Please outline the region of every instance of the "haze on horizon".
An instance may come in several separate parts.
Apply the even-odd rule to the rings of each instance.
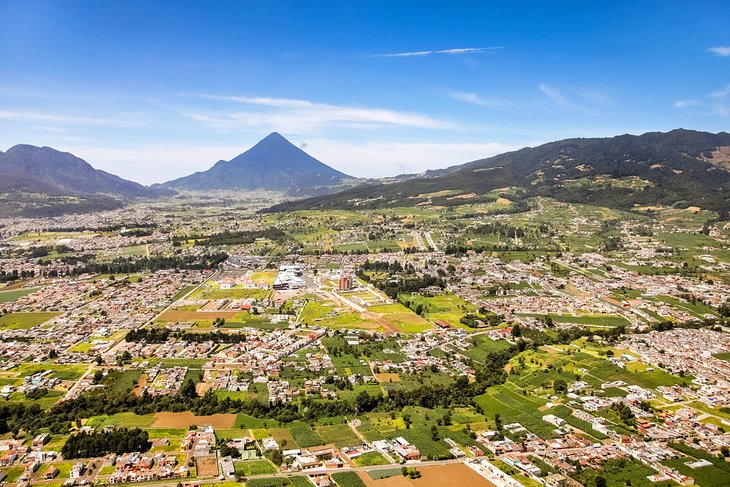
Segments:
[[[216,160],[233,158],[276,130],[313,156],[339,170],[357,177],[380,177],[450,166],[517,148],[569,137],[605,136],[686,128],[715,132],[728,130],[730,119],[730,4],[722,1],[587,4],[581,2],[537,3],[518,6],[468,2],[369,2],[358,5],[342,2],[217,2],[212,5],[190,2],[0,1],[0,151],[22,142],[72,152],[96,167],[145,184],[161,182],[209,168]]]

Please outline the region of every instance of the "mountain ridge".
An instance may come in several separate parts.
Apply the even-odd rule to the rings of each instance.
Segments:
[[[525,196],[550,196],[563,201],[588,203],[628,209],[641,204],[674,204],[682,202],[724,213],[730,212],[730,172],[720,163],[711,161],[719,148],[730,146],[730,134],[723,132],[714,134],[683,129],[668,132],[650,132],[640,135],[625,134],[613,137],[565,139],[505,153],[437,171],[436,175],[419,177],[389,184],[368,184],[330,195],[283,203],[264,210],[273,212],[303,209],[353,208],[377,208],[416,204],[427,201],[431,204],[452,205],[458,203],[446,198],[418,198],[419,195],[451,190],[482,195],[500,188],[521,187]],[[640,188],[629,188],[596,183],[595,179],[606,174],[613,180],[636,178],[647,183]]]
[[[272,132],[252,147],[229,161],[220,160],[208,169],[153,186],[179,190],[205,191],[214,190],[254,190],[259,189],[285,192],[292,196],[317,194],[332,188],[342,187],[356,179],[333,168],[316,159],[297,147],[277,132]]]
[[[160,191],[148,188],[140,184],[96,168],[84,160],[70,153],[57,150],[46,146],[40,147],[27,144],[17,144],[4,152],[0,152],[0,175],[5,181],[0,190],[4,192],[27,191],[60,195],[112,195],[124,198],[152,198],[160,196]]]

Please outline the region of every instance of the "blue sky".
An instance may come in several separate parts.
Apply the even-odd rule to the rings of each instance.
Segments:
[[[607,136],[682,128],[712,131],[730,130],[730,1],[595,2],[379,1],[246,2],[80,1],[0,0],[0,151],[22,142],[71,151],[98,167],[148,185],[206,169],[218,159],[230,159],[272,131],[278,131],[322,161],[358,177],[379,177],[458,164],[508,150],[569,137]]]

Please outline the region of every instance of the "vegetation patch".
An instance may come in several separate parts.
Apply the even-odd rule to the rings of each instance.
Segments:
[[[46,322],[62,314],[61,313],[53,312],[14,312],[0,317],[0,329],[28,329]]]

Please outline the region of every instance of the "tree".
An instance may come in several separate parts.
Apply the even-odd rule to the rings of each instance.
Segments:
[[[595,482],[596,487],[607,487],[607,482],[605,478],[605,477],[599,475],[599,476],[596,477]]]
[[[283,455],[281,451],[282,450],[277,449],[273,451],[272,451],[270,460],[277,466],[280,466],[283,462]]]
[[[188,398],[190,399],[199,397],[196,390],[195,384],[192,379],[187,379],[181,387],[179,391],[179,395],[184,398]]]
[[[567,386],[566,382],[562,379],[558,378],[560,379],[555,379],[553,382],[553,388],[556,393],[562,393],[566,391],[567,390]]]

